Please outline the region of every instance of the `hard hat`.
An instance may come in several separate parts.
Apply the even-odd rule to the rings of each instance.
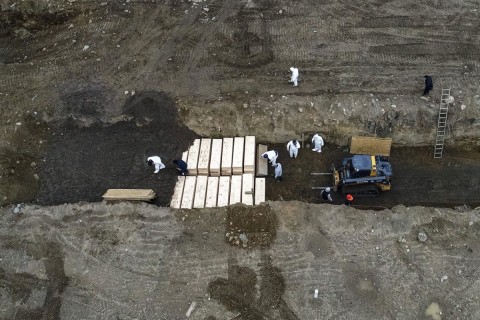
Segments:
[[[347,194],[346,199],[349,201],[353,201],[353,196],[351,194]]]
[[[329,188],[328,186],[325,190],[326,192],[330,192],[331,190],[330,186]]]

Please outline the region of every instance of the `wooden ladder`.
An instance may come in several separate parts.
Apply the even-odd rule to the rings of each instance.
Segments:
[[[450,89],[443,89],[442,87],[442,92],[438,118],[437,127],[436,138],[434,152],[434,159],[439,159],[443,157],[444,142],[446,133],[447,121],[448,112],[449,104],[448,100],[450,97]]]

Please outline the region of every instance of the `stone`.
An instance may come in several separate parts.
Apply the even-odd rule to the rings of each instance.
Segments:
[[[38,181],[40,179],[38,174],[35,174],[33,175],[34,179]]]
[[[428,239],[428,237],[425,231],[420,231],[417,236],[417,239],[421,242],[426,242]]]
[[[83,51],[86,51],[90,48],[89,45],[85,45],[83,48]]]
[[[460,110],[465,110],[466,109],[466,105],[462,104],[460,108],[462,109]]]
[[[245,233],[241,233],[239,236],[240,240],[245,243],[248,243],[248,239]]]
[[[447,280],[448,280],[448,276],[446,275],[444,275],[441,279],[441,281],[442,283]]]

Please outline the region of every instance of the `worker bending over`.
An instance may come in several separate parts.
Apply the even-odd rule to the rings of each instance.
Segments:
[[[293,140],[289,142],[288,141],[287,148],[288,152],[289,150],[289,154],[291,158],[296,158],[298,155],[298,149],[301,147],[298,141],[297,140]]]
[[[149,166],[155,165],[155,169],[154,173],[158,173],[161,169],[165,168],[165,166],[162,162],[160,157],[156,156],[152,156],[147,158],[147,162]]]
[[[278,152],[274,150],[270,150],[262,154],[261,157],[269,160],[269,161],[275,168],[276,162],[276,160],[278,156]]]
[[[186,162],[180,159],[176,159],[172,161],[174,162],[172,163],[176,164],[177,168],[178,174],[184,176],[188,175],[189,173],[188,169],[187,164]]]

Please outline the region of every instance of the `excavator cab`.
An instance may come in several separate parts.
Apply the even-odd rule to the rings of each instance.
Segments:
[[[353,137],[350,149],[352,156],[343,159],[341,167],[337,170],[334,165],[332,167],[335,191],[339,190],[343,194],[352,194],[353,196],[362,197],[378,196],[380,192],[390,190],[391,186],[390,181],[393,174],[392,166],[388,161],[387,157],[390,153],[391,139],[386,139],[366,137]]]

